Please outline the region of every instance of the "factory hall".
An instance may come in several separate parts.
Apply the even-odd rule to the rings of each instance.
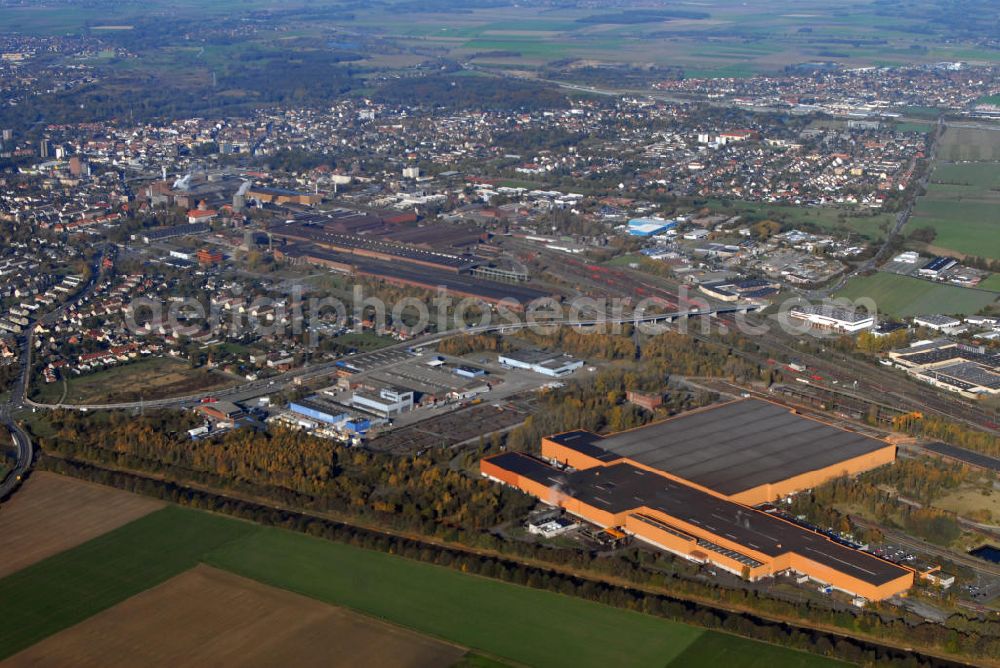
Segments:
[[[480,467],[484,477],[509,485],[598,526],[618,530],[654,546],[696,562],[710,564],[753,581],[783,573],[793,573],[841,591],[876,602],[904,592],[913,585],[914,572],[755,507],[843,475],[852,475],[895,461],[895,445],[801,415],[785,407],[754,398],[718,405],[608,437],[577,430],[542,439],[540,457],[511,452],[482,459]]]

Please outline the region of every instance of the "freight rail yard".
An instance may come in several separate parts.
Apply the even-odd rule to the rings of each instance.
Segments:
[[[553,292],[524,285],[530,279],[526,274],[491,266],[491,259],[475,253],[488,236],[483,230],[471,226],[429,227],[416,227],[416,217],[394,212],[360,212],[338,207],[330,212],[301,214],[290,220],[271,226],[268,230],[269,238],[278,240],[280,245],[275,251],[277,258],[324,267],[343,273],[380,279],[392,284],[433,290],[444,288],[454,295],[478,299],[493,304],[504,302],[517,311],[527,302],[544,297],[553,296]],[[482,278],[487,273],[492,279]]]

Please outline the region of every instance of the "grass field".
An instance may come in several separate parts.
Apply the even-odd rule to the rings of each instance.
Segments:
[[[350,608],[527,665],[564,666],[651,665],[712,666],[716,663],[680,662],[678,658],[728,656],[732,666],[794,666],[837,665],[822,658],[731,637],[574,598],[477,577],[465,576],[452,570],[278,530],[264,529],[212,552],[206,559],[210,564],[250,578]]]
[[[370,331],[363,332],[349,332],[341,335],[333,339],[338,345],[352,347],[362,352],[377,350],[398,342],[390,337],[380,336]]]
[[[895,123],[894,128],[899,132],[914,132],[924,134],[931,133],[934,129],[934,125],[929,123],[907,121]]]
[[[87,541],[163,507],[163,502],[110,488],[44,472],[38,472],[30,476],[21,489],[9,502],[5,502],[0,513],[0,534],[5,538],[0,544],[0,577],[13,573],[31,564]]]
[[[936,164],[925,194],[919,198],[908,225],[910,230],[931,225],[937,233],[933,245],[938,248],[964,255],[972,255],[991,258],[1000,258],[1000,162],[958,163],[942,163]],[[996,138],[1000,140],[1000,132],[996,132]]]
[[[169,579],[195,566],[207,551],[258,529],[251,524],[170,506],[73,548],[36,563],[0,580],[0,616],[4,621],[4,633],[0,635],[0,659],[27,647],[56,632],[80,622],[103,610]]]
[[[973,314],[1000,298],[1000,294],[987,291],[935,283],[912,277],[880,272],[869,276],[855,277],[835,296],[856,299],[867,297],[874,300],[880,312],[897,317],[907,317],[923,314]]]
[[[4,634],[0,635],[0,659],[11,655],[194,567],[199,561],[257,581],[366,614],[497,657],[531,665],[560,666],[716,666],[721,657],[732,667],[831,666],[843,664],[821,657],[747,640],[549,592],[508,584],[398,557],[195,511],[169,506],[77,547],[37,563],[0,580],[0,614],[5,620]]]
[[[964,516],[969,516],[969,513],[986,511],[990,513],[989,523],[1000,519],[1000,494],[996,494],[991,490],[980,488],[962,487],[934,500],[933,506]]]
[[[539,66],[565,57],[629,64],[650,64],[683,68],[688,76],[741,76],[777,71],[787,65],[832,58],[844,64],[879,65],[956,60],[988,63],[1000,60],[995,51],[980,48],[963,33],[946,40],[926,28],[929,21],[940,29],[934,17],[921,9],[922,1],[896,16],[883,15],[876,5],[854,3],[847,13],[819,0],[801,0],[792,10],[759,0],[690,5],[700,16],[651,16],[634,22],[617,7],[473,4],[454,12],[441,3],[386,2],[352,9],[349,16],[319,10],[306,0],[197,3],[187,0],[169,3],[157,0],[136,5],[107,6],[56,1],[37,6],[13,6],[4,10],[7,30],[38,34],[95,33],[113,40],[128,25],[142,31],[155,19],[198,21],[211,28],[218,19],[238,10],[248,16],[264,9],[275,23],[282,23],[289,36],[319,34],[328,29],[349,29],[405,46],[439,50],[457,59],[495,51],[517,51],[515,61],[525,66]],[[168,44],[168,38],[149,41]]]
[[[62,403],[79,404],[92,404],[124,402],[181,396],[228,386],[234,384],[236,380],[222,375],[209,372],[204,369],[192,369],[186,362],[164,357],[155,357],[112,367],[100,371],[80,376],[66,376],[66,393]],[[33,385],[34,399],[41,402],[58,403],[63,396],[63,382],[46,384],[36,381]]]
[[[363,666],[447,668],[467,654],[464,649],[324,603],[201,565],[120,603],[9,658],[4,665],[10,668],[45,665],[81,668],[207,666],[294,666],[298,668],[352,668]]]
[[[946,163],[936,165],[931,178],[933,183],[944,184],[952,184],[962,186],[973,186],[986,189],[995,189],[1000,188],[1000,164],[992,163],[981,164],[977,163]]]
[[[1000,161],[1000,128],[992,129],[985,127],[964,127],[948,126],[941,138],[937,153],[939,159],[952,162],[969,161],[975,162],[982,161]]]
[[[620,21],[621,12],[611,8],[560,7],[558,13],[545,7],[480,7],[450,14],[439,10],[413,13],[390,6],[359,15],[356,23],[414,47],[434,46],[449,51],[453,57],[472,57],[493,51],[516,52],[516,57],[505,56],[505,62],[519,62],[528,68],[565,57],[633,64],[640,63],[683,68],[687,77],[748,76],[760,72],[773,71],[792,64],[829,57],[831,39],[836,41],[837,61],[886,65],[926,60],[956,59],[991,62],[997,59],[994,53],[964,44],[942,46],[938,41],[917,36],[923,21],[917,12],[895,17],[883,16],[857,4],[849,13],[832,12],[830,6],[814,0],[803,0],[793,12],[762,2],[704,4],[690,7],[706,13],[700,17],[650,18],[633,23]],[[854,45],[845,40],[858,39]]]
[[[979,284],[978,288],[988,290],[1000,293],[1000,274],[992,274]]]
[[[382,618],[528,665],[561,666],[595,666],[620,665],[629,658],[637,665],[666,665],[702,634],[701,630],[562,596],[461,574],[441,568],[377,553],[365,553],[352,547],[273,530],[263,530],[208,555],[208,563],[217,567]],[[558,642],[554,642],[551,620],[559,620]],[[606,635],[595,632],[601,628],[616,628],[616,633]]]

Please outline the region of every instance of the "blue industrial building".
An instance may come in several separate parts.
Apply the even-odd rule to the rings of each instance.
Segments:
[[[361,435],[365,433],[371,428],[371,424],[370,420],[362,418],[348,420],[342,424],[343,428],[346,432]]]
[[[298,414],[329,425],[337,425],[347,420],[349,416],[347,412],[338,409],[334,406],[325,402],[317,400],[317,397],[310,397],[305,399],[289,403],[289,410]]]

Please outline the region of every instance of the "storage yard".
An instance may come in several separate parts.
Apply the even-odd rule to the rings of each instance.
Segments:
[[[506,403],[501,406],[487,405],[478,405],[429,419],[393,432],[372,441],[369,445],[373,450],[397,452],[410,452],[433,447],[446,447],[488,436],[493,433],[508,429],[522,423],[530,413],[529,409],[516,403]]]

